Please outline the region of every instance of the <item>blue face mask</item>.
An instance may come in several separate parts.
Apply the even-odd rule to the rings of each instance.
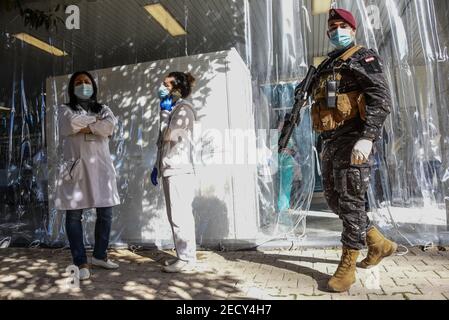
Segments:
[[[330,34],[330,41],[334,47],[338,49],[342,49],[347,47],[352,43],[354,42],[354,39],[351,33],[353,31],[349,29],[345,29],[339,28],[331,33]]]
[[[167,98],[170,94],[170,92],[168,88],[163,84],[162,84],[159,89],[158,92],[159,97],[161,100]]]
[[[79,99],[86,100],[90,99],[94,93],[93,86],[89,84],[83,84],[75,87],[74,92],[74,93]]]

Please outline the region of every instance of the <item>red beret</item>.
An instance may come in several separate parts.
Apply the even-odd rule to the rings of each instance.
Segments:
[[[339,19],[343,20],[349,24],[353,29],[357,29],[357,23],[352,13],[351,12],[344,9],[331,9],[329,12],[329,21]]]

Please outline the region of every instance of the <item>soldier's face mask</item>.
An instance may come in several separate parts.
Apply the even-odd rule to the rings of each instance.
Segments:
[[[354,36],[353,31],[349,28],[338,28],[334,30],[329,32],[330,41],[332,45],[338,49],[342,49],[348,47],[350,44],[354,42]]]

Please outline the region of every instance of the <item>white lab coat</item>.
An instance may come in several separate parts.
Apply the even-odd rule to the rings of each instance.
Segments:
[[[196,262],[196,245],[195,224],[192,206],[195,194],[196,180],[194,166],[192,138],[196,116],[193,105],[185,100],[179,99],[171,112],[166,111],[162,111],[160,118],[161,123],[160,134],[158,141],[158,155],[155,167],[159,169],[159,175],[162,179],[168,218],[172,228],[174,242],[178,258],[183,261]]]
[[[120,204],[116,181],[116,172],[111,157],[109,147],[109,139],[112,135],[117,121],[111,110],[105,106],[101,113],[101,120],[97,121],[96,114],[87,112],[80,106],[76,112],[66,105],[61,105],[58,110],[59,133],[63,144],[63,160],[60,166],[57,180],[55,206],[56,210],[78,210],[82,209],[112,207]],[[87,127],[91,129],[92,135],[80,134],[80,130]]]
[[[194,174],[194,155],[193,134],[194,124],[196,120],[196,115],[192,103],[183,99],[179,99],[171,112],[163,110],[160,115],[160,119],[161,125],[159,138],[157,143],[158,147],[158,153],[155,166],[159,171],[159,177],[168,177],[186,174]]]

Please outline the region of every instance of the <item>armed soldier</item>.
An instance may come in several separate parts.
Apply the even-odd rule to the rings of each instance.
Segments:
[[[351,12],[341,9],[331,9],[329,13],[328,30],[327,34],[332,44],[336,48],[318,68],[311,86],[311,94],[313,98],[312,115],[314,130],[322,134],[323,142],[322,167],[325,196],[329,206],[343,221],[343,231],[342,235],[343,251],[338,269],[328,283],[329,290],[337,292],[347,291],[355,282],[356,265],[360,250],[368,245],[368,255],[358,266],[362,268],[369,268],[379,264],[382,259],[391,255],[397,250],[397,245],[387,239],[371,224],[366,211],[366,195],[369,185],[371,167],[373,163],[372,157],[373,143],[380,137],[384,123],[390,112],[391,100],[389,88],[384,74],[381,60],[374,50],[355,45],[356,21]]]

